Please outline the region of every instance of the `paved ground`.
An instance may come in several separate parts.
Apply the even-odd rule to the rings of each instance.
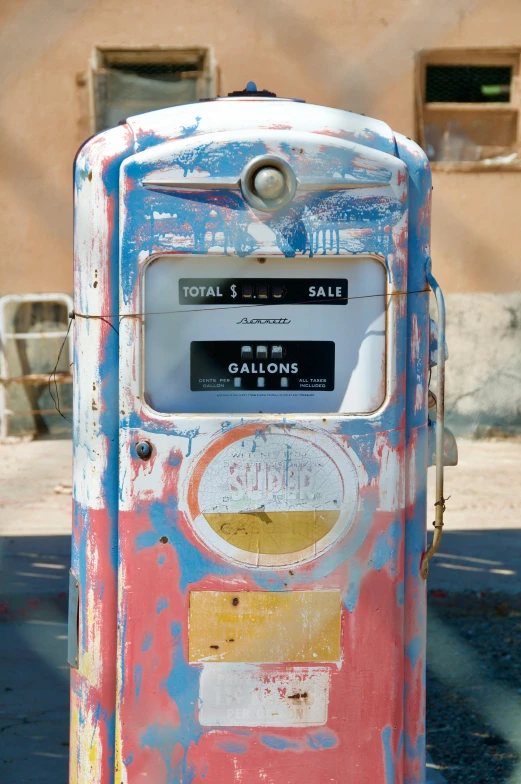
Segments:
[[[471,590],[501,590],[521,594],[521,440],[506,439],[491,441],[476,441],[458,440],[460,459],[458,467],[445,469],[445,495],[449,497],[445,519],[446,524],[439,553],[432,562],[428,587],[452,591]],[[429,476],[432,485],[435,469],[430,469]]]
[[[0,618],[16,618],[0,625],[0,781],[9,784],[64,784],[67,780],[68,692],[68,667],[66,663],[66,595],[68,584],[71,506],[71,445],[69,441],[46,441],[0,444]],[[430,700],[436,700],[442,691],[445,702],[433,704],[429,746],[433,761],[428,768],[432,783],[438,781],[435,763],[440,761],[448,780],[466,784],[464,776],[445,753],[446,745],[454,742],[454,729],[442,717],[461,717],[460,742],[465,742],[467,716],[477,720],[475,735],[506,749],[509,778],[472,778],[476,783],[521,784],[521,771],[516,764],[521,751],[521,696],[516,685],[517,669],[508,683],[484,664],[487,646],[474,645],[468,619],[476,602],[462,614],[460,604],[448,600],[466,590],[476,597],[491,590],[510,595],[521,594],[521,483],[519,479],[521,460],[521,441],[460,441],[460,466],[447,470],[447,494],[453,495],[447,504],[446,528],[440,554],[434,560],[429,579],[432,600],[429,632]],[[521,627],[515,611],[503,611],[508,602],[502,594],[491,607],[493,623],[496,615]],[[482,635],[500,636],[499,626],[485,626]],[[466,634],[458,633],[466,622]]]
[[[0,615],[0,619],[10,613],[19,619],[26,611],[30,619],[0,623],[0,782],[7,784],[66,784],[68,764],[68,688],[69,668],[66,661],[67,630],[66,601],[70,555],[71,496],[71,442],[51,441],[17,442],[0,445]]]

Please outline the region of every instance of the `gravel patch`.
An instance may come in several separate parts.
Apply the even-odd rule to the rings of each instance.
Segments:
[[[521,595],[490,592],[452,594],[441,590],[429,592],[429,618],[427,670],[427,749],[449,784],[521,784],[521,603]]]

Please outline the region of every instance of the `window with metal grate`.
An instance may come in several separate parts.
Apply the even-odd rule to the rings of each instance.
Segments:
[[[512,68],[503,66],[441,65],[426,65],[426,103],[452,102],[461,103],[476,103],[509,102],[511,90]]]
[[[215,70],[210,50],[204,48],[160,48],[156,49],[96,49],[93,56],[91,75],[93,118],[94,131],[99,131],[116,125],[130,116],[170,106],[188,103],[215,96],[214,79]]]
[[[463,163],[472,168],[469,164],[484,165],[503,165],[517,162],[519,128],[519,64],[521,51],[505,50],[437,50],[422,53],[419,59],[416,102],[419,140],[432,162],[446,164]]]

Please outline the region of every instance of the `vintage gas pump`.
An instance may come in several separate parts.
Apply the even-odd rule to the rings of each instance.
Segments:
[[[445,352],[443,297],[431,273],[429,255],[430,173],[427,159],[418,146],[374,119],[277,97],[251,88],[242,94],[137,116],[85,143],[76,160],[74,521],[69,658],[72,668],[71,783],[182,784],[326,784],[420,784],[425,781],[425,576],[443,524],[443,387]],[[436,427],[436,541],[426,554],[426,486],[430,432]],[[438,362],[437,423],[428,414],[429,366]],[[438,332],[430,339],[429,292],[433,288],[439,304]]]

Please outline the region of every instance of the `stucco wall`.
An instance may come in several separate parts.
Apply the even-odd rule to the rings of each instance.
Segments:
[[[449,357],[447,364],[446,395],[447,422],[454,432],[484,436],[501,432],[507,434],[520,433],[521,427],[521,294],[517,292],[509,294],[451,294],[447,296],[448,325],[447,334]]]
[[[405,135],[414,136],[414,54],[424,48],[521,45],[521,4],[516,0],[348,0],[264,0],[260,3],[237,0],[144,3],[119,0],[12,0],[1,5],[0,38],[3,60],[0,78],[0,142],[3,175],[0,185],[0,222],[6,250],[0,260],[1,292],[70,290],[72,285],[71,260],[71,164],[76,150],[88,131],[86,88],[77,84],[77,76],[85,72],[93,46],[211,45],[221,72],[222,92],[242,87],[249,78],[280,94],[364,112],[380,118]],[[520,263],[514,258],[518,237],[514,208],[521,195],[521,176],[517,173],[435,173],[433,252],[439,278],[446,291],[521,291]]]
[[[88,94],[82,81],[93,46],[211,46],[220,71],[221,93],[240,88],[250,79],[282,96],[293,96],[377,116],[408,137],[414,137],[414,57],[419,50],[440,47],[521,46],[521,3],[517,0],[254,0],[199,0],[192,2],[121,0],[5,0],[0,9],[0,47],[3,55],[0,73],[0,224],[5,249],[0,258],[0,293],[72,290],[71,240],[72,236],[71,171],[74,154],[89,131]],[[459,295],[457,309],[472,323],[472,313],[483,301],[471,295],[521,292],[518,204],[521,200],[521,172],[434,173],[433,251],[434,269],[446,293]],[[515,341],[508,342],[501,330],[489,334],[490,346],[497,346],[497,357],[516,350]],[[452,365],[456,364],[459,330],[452,327]],[[456,395],[466,390],[460,375],[450,381]],[[500,296],[494,318],[501,320],[506,309]],[[449,306],[450,324],[458,323]],[[482,353],[473,359],[479,367]]]

